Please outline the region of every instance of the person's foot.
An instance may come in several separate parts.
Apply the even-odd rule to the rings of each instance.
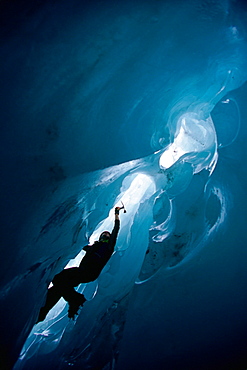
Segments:
[[[79,308],[82,307],[86,300],[83,294],[78,293],[75,300],[70,302],[69,301],[68,317],[72,319],[73,321],[78,312]]]

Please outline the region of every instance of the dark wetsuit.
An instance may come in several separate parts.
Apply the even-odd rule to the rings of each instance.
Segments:
[[[53,282],[53,287],[48,290],[45,306],[41,308],[41,309],[38,321],[42,321],[50,310],[58,301],[62,297],[70,303],[77,301],[83,296],[73,289],[81,283],[87,283],[96,280],[104,267],[109,260],[113,253],[120,225],[120,221],[116,218],[109,242],[97,241],[91,246],[89,245],[83,248],[87,252],[80,263],[79,267],[74,267],[65,269],[54,277]]]

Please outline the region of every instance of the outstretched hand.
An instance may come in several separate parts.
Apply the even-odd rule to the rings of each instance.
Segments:
[[[115,215],[119,215],[119,211],[124,208],[122,207],[115,207]]]
[[[124,206],[123,202],[120,203],[122,203],[122,207],[115,207],[115,215],[117,219],[119,215],[119,212],[122,208],[124,211],[125,214],[126,212],[126,210]]]

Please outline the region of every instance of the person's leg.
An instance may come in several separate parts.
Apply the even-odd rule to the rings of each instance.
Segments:
[[[47,295],[45,305],[42,307],[41,307],[38,318],[37,323],[44,320],[49,311],[52,309],[62,296],[61,291],[58,287],[54,286],[49,289],[48,288]]]
[[[68,317],[74,319],[74,316],[77,315],[79,308],[82,307],[86,300],[83,294],[76,292],[73,287],[64,287],[63,292],[63,298],[67,301],[69,305],[68,312]]]
[[[69,304],[68,315],[69,318],[74,318],[78,311],[80,306],[82,306],[86,300],[83,294],[81,294],[75,291],[74,287],[79,285],[80,283],[84,282],[80,273],[79,269],[76,267],[72,268],[66,269],[61,272],[62,273],[57,274],[53,280],[54,286],[59,286],[61,293],[63,297]]]
[[[73,286],[78,286],[80,283],[79,271],[77,267],[72,267],[74,268],[70,268],[62,270],[61,272],[56,275],[52,281],[53,285],[56,286],[63,287],[68,285]]]
[[[68,286],[68,284],[72,283],[73,284],[80,284],[76,281],[78,280],[77,273],[77,268],[72,268],[70,269],[66,269],[62,271],[56,275],[55,276],[52,282],[53,283],[53,287],[49,289],[48,288],[47,295],[45,305],[41,307],[38,318],[37,323],[44,320],[49,311],[51,310],[63,295],[63,287]]]

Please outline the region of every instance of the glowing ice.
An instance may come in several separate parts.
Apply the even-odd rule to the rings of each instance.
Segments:
[[[195,167],[195,172],[197,172],[197,166],[198,158],[193,156],[185,156],[187,154],[194,153],[206,153],[205,163],[205,167],[209,165],[215,159],[216,143],[216,137],[211,117],[201,120],[197,113],[189,112],[180,117],[177,126],[178,133],[174,141],[162,155],[160,159],[160,166],[164,169],[168,169],[183,156],[185,157],[185,161],[192,163]],[[202,160],[200,160],[200,169],[202,169]]]
[[[116,200],[115,206],[121,206],[122,202],[127,207],[128,217],[121,219],[121,229],[125,228],[130,226],[133,221],[133,218],[138,209],[140,202],[148,198],[155,190],[155,186],[151,178],[148,176],[140,173],[132,175],[130,181],[129,178],[125,179],[125,182],[131,181],[129,187],[126,190],[124,184],[121,193]],[[109,212],[109,216],[102,222],[98,226],[90,237],[89,242],[92,243],[99,238],[99,235],[105,230],[111,231],[113,224],[114,208]]]

